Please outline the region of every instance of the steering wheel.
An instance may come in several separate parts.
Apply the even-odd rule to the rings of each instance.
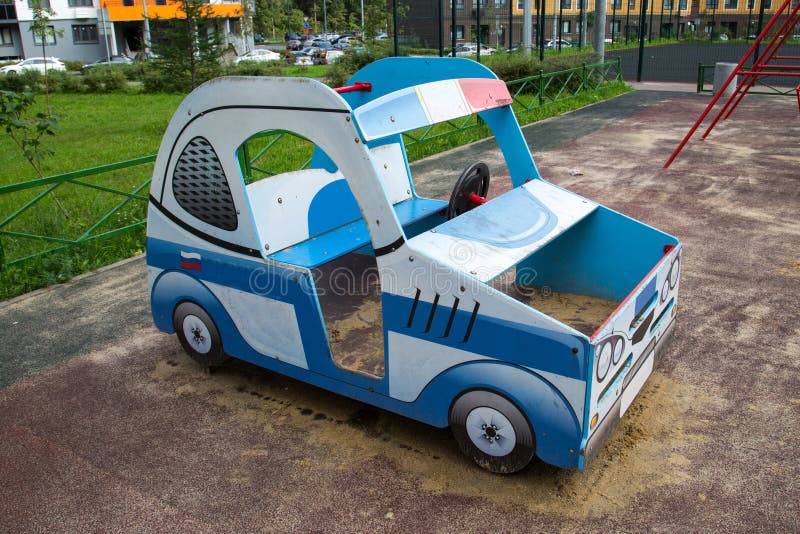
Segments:
[[[488,166],[483,162],[475,162],[465,169],[457,181],[451,196],[447,210],[447,216],[448,220],[468,211],[486,202],[486,196],[488,192],[490,181],[490,174]]]

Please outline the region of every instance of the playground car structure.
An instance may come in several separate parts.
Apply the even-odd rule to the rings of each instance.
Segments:
[[[210,81],[192,92],[178,108],[165,134],[154,169],[148,218],[147,257],[153,319],[160,330],[176,334],[186,351],[203,366],[217,366],[232,356],[435,427],[450,427],[461,449],[483,468],[505,474],[523,469],[535,456],[559,467],[585,469],[650,376],[674,324],[682,249],[678,239],[541,179],[514,114],[506,85],[481,64],[461,58],[390,58],[368,65],[337,91],[311,79],[232,77]],[[487,202],[490,169],[480,161],[468,167],[456,181],[450,202],[417,196],[401,134],[477,114],[493,133],[505,159],[513,189]]]

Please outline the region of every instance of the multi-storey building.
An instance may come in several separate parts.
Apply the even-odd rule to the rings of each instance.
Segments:
[[[591,43],[595,31],[594,20],[595,0],[442,0],[442,9],[434,2],[423,0],[403,0],[410,9],[400,23],[403,38],[421,45],[435,48],[439,41],[440,15],[444,46],[449,48],[453,33],[457,42],[476,42],[479,30],[481,42],[491,46],[511,47],[522,42],[524,2],[532,2],[531,10],[534,39],[539,36],[539,22],[544,15],[543,33],[546,40],[561,38],[566,41]],[[606,12],[605,40],[636,39],[642,30],[648,39],[672,38],[691,34],[696,37],[724,34],[731,38],[744,38],[754,33],[761,4],[764,3],[765,22],[772,16],[782,0],[606,0]],[[640,23],[642,6],[645,11],[644,25]]]
[[[43,55],[41,37],[31,32],[35,3],[51,8],[55,14],[50,16],[50,25],[53,31],[47,35],[46,54],[65,60],[90,61],[109,55],[126,54],[131,55],[144,49],[145,16],[164,20],[178,18],[180,14],[176,3],[168,0],[148,0],[144,6],[142,0],[0,0],[0,59],[39,56]],[[210,5],[226,44],[231,44],[239,54],[254,48],[252,38],[243,32],[244,7],[242,3],[223,0],[210,0]]]

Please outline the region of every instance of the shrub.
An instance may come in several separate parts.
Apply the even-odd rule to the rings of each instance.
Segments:
[[[4,76],[0,76],[0,88],[11,91],[20,92],[27,90],[38,92],[44,80],[44,76],[36,70],[24,70],[18,74],[7,74]]]
[[[359,70],[368,64],[379,59],[389,56],[389,51],[387,47],[376,46],[362,51],[348,51],[336,61],[330,65],[328,76],[326,80],[328,84],[334,87],[342,86]]]
[[[280,61],[267,62],[247,61],[243,61],[236,65],[231,66],[225,69],[224,75],[247,76],[283,76],[284,66]]]
[[[80,61],[78,61],[64,60],[63,62],[66,67],[68,71],[76,72],[80,72],[82,67],[84,63]]]
[[[97,67],[90,70],[84,77],[84,82],[90,91],[97,92],[109,92],[122,89],[127,85],[125,76],[120,70],[107,67]]]
[[[51,92],[64,93],[77,93],[86,92],[87,88],[83,81],[82,77],[61,71],[54,71],[49,74],[49,83]]]

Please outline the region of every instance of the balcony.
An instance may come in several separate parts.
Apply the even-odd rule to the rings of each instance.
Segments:
[[[144,19],[143,13],[142,0],[103,0],[102,5],[107,8],[110,21],[139,21]],[[147,0],[147,7],[148,17],[152,18],[156,17],[164,19],[180,18],[178,14],[178,4],[164,0]],[[243,13],[242,2],[228,3],[211,2],[211,6],[215,15],[219,17],[241,17]]]

